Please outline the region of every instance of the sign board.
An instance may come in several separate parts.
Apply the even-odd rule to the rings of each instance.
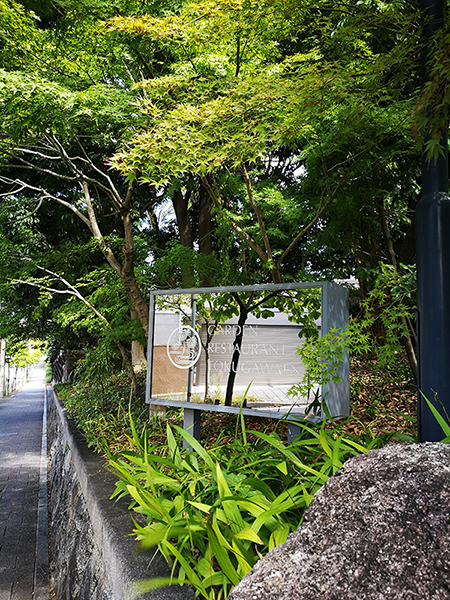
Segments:
[[[301,342],[302,327],[298,324],[290,322],[287,315],[275,310],[273,316],[265,319],[249,315],[243,328],[243,338],[240,350],[240,359],[236,367],[236,380],[235,385],[241,388],[246,387],[253,382],[259,386],[291,386],[298,382],[304,375],[304,368],[300,361],[296,352]],[[211,382],[223,383],[224,379],[229,371],[236,338],[240,328],[237,322],[237,316],[216,327],[209,323],[200,325],[199,332],[205,346],[208,333],[212,336],[209,346],[209,375]],[[200,385],[206,369],[206,359],[204,351],[197,366],[195,384]]]
[[[287,392],[302,379],[306,371],[297,353],[306,329],[315,328],[318,335],[323,335],[334,329],[343,330],[348,323],[348,288],[328,282],[318,282],[168,290],[153,290],[150,295],[150,314],[146,402],[153,405],[193,402],[202,403],[239,404],[247,388],[248,406],[258,411],[279,412],[302,414],[311,402],[311,397],[294,397]],[[330,382],[310,392],[326,399],[327,408],[334,417],[349,414],[348,356],[346,354],[339,368],[340,382]],[[324,415],[322,405],[317,416]]]

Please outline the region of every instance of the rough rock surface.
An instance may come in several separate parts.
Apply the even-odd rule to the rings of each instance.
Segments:
[[[50,482],[51,538],[52,555],[51,575],[54,600],[112,600],[112,593],[108,585],[105,571],[93,540],[93,531],[87,506],[81,490],[79,479],[73,467],[70,449],[65,439],[56,410],[56,404],[52,403],[49,417],[50,463],[49,478]]]
[[[257,563],[253,569],[233,590],[228,600],[450,600],[450,444],[428,443],[419,444],[391,445],[354,458],[346,463],[314,497],[298,530],[290,535],[284,544],[276,548]]]

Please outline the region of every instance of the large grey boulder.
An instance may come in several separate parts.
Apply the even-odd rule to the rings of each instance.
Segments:
[[[354,458],[346,463],[314,497],[298,530],[290,535],[285,543],[273,550],[256,564],[252,570],[233,590],[228,600],[450,600],[450,444],[427,443],[419,444],[391,445]]]

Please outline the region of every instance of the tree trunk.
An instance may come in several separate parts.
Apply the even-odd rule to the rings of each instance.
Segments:
[[[175,190],[172,200],[178,227],[181,246],[191,249],[193,248],[193,236],[189,216],[188,208],[189,198],[188,194],[183,195],[181,190]],[[188,288],[193,286],[193,274],[191,266],[181,265],[182,271],[182,281],[183,287]]]
[[[234,387],[241,351],[242,342],[244,329],[244,325],[248,316],[248,308],[241,304],[241,310],[238,321],[237,333],[234,342],[234,347],[227,384],[225,400],[225,406],[231,406]]]
[[[110,265],[122,280],[127,296],[142,326],[146,339],[148,338],[149,309],[147,303],[144,299],[137,283],[134,271],[134,243],[132,225],[132,221],[130,210],[132,187],[129,187],[126,198],[122,202],[121,212],[125,241],[122,247],[123,260],[121,263],[106,242],[100,230],[92,203],[89,187],[87,181],[82,181],[82,187],[89,217],[89,228],[96,241],[99,248],[102,252]]]
[[[138,285],[135,277],[134,270],[131,272],[124,272],[123,270],[119,274],[122,280],[128,299],[140,322],[147,340],[148,340],[149,312],[148,304],[145,300]]]
[[[181,244],[186,247],[193,248],[193,239],[192,230],[189,218],[188,206],[189,198],[188,194],[183,195],[181,190],[175,190],[172,200],[177,222]]]
[[[145,367],[146,363],[145,351],[144,346],[139,342],[134,339],[131,343],[131,347],[132,365],[135,372],[140,372]]]
[[[135,372],[140,372],[146,365],[146,356],[144,347],[141,343],[136,340],[132,340],[131,345],[131,361],[133,368]],[[135,311],[131,309],[131,319],[134,320],[137,316]]]
[[[199,195],[199,220],[198,224],[199,250],[200,254],[207,256],[212,255],[212,229],[211,206],[208,192],[204,186],[200,184]],[[212,284],[207,273],[202,273],[200,276],[200,285],[203,287],[208,287]]]
[[[272,279],[274,284],[282,283],[281,277],[280,266],[278,262],[274,262],[274,265],[271,270]]]

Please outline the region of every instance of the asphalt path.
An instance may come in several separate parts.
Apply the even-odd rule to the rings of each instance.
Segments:
[[[49,600],[48,554],[47,491],[47,456],[45,390],[45,372],[43,363],[32,369],[28,382],[25,387],[8,397],[0,399],[0,600]]]

